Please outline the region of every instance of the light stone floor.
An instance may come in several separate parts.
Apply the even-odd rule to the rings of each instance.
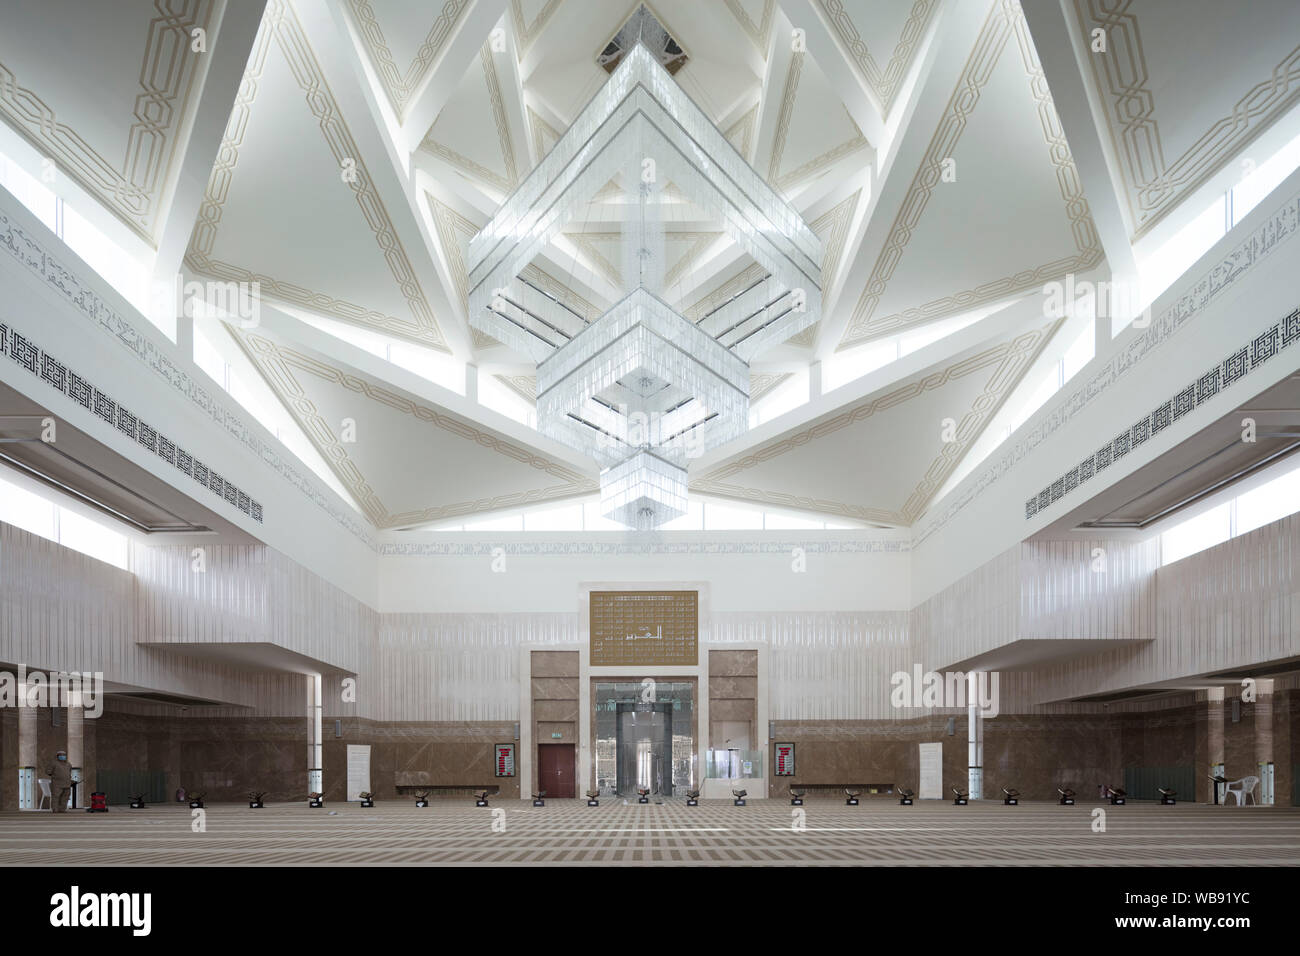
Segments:
[[[421,809],[406,801],[388,801],[366,810],[351,802],[312,810],[304,804],[277,804],[251,811],[246,804],[211,804],[205,812],[205,832],[194,832],[190,809],[172,804],[136,810],[115,806],[107,813],[0,812],[0,865],[343,865],[788,865],[1283,866],[1300,862],[1300,808],[1136,805],[1105,807],[1105,832],[1094,832],[1093,802],[1066,807],[1040,802],[1007,807],[992,801],[960,807],[929,800],[907,808],[882,798],[849,808],[840,800],[807,800],[800,820],[785,800],[753,800],[743,809],[715,800],[690,809],[681,799],[643,806],[608,797],[595,809],[581,801],[549,800],[543,809],[513,800],[478,809],[471,802],[447,799]]]

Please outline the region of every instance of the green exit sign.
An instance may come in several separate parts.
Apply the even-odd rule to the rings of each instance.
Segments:
[[[553,732],[551,735],[552,739],[557,739],[562,738],[563,734],[559,732]]]

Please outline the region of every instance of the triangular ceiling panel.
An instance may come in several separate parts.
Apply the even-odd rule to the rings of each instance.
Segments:
[[[257,282],[265,298],[438,348],[446,346],[408,255],[298,22],[289,6],[276,2],[268,6],[196,223],[185,262],[193,272],[223,280]]]
[[[291,344],[262,330],[231,330],[232,334],[345,487],[378,529],[398,528],[471,514],[588,494],[596,489],[594,465],[589,475],[448,410],[299,345]]]
[[[482,183],[501,193],[510,191],[520,180],[510,128],[502,95],[501,82],[491,51],[485,46],[476,62],[464,76],[440,113],[421,147],[439,157],[468,178]]]
[[[1059,326],[1061,320],[974,347],[784,434],[756,448],[745,451],[691,478],[691,490],[765,505],[819,511],[853,519],[889,525],[910,525],[918,518]],[[943,420],[952,418],[953,440],[945,441]]]
[[[373,4],[367,0],[347,0],[347,6],[367,56],[385,91],[396,114],[401,118],[453,36],[460,20],[472,4],[472,0],[437,0],[416,4],[396,4],[379,0]]]
[[[75,9],[36,3],[5,4],[0,35],[0,118],[27,139],[64,174],[73,178],[147,244],[155,245],[183,153],[184,135],[198,105],[203,55],[191,49],[192,30],[213,30],[215,4],[210,0],[178,4],[174,10],[139,0],[120,0],[111,4],[78,4]],[[39,36],[57,20],[57,56],[46,44],[26,42],[22,38]]]
[[[1019,7],[1009,16],[1000,5],[991,14],[894,221],[839,347],[844,348],[1031,291],[1070,272],[1083,272],[1102,262],[1103,254],[1071,156]],[[978,234],[996,227],[998,242],[979,241]],[[993,189],[991,184],[1015,182],[1015,189]]]
[[[821,10],[851,61],[868,85],[885,115],[889,113],[900,91],[902,82],[919,50],[921,42],[939,4],[937,0],[878,0],[869,4],[840,0],[818,0]]]
[[[868,141],[849,115],[813,58],[805,53],[794,53],[786,77],[773,145],[765,172],[768,181],[785,192],[827,173],[840,159],[867,149]]]

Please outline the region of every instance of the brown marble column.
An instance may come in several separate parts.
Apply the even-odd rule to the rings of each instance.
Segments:
[[[29,685],[19,683],[18,732],[18,758],[17,763],[21,781],[26,780],[23,775],[30,773],[30,788],[25,790],[20,786],[18,809],[31,809],[36,807],[41,799],[41,791],[36,781],[44,775],[44,768],[40,766],[37,750],[37,708],[27,705]]]
[[[1224,691],[1222,687],[1207,689],[1206,755],[1208,766],[1204,771],[1198,768],[1198,788],[1203,780],[1210,785],[1207,789],[1208,802],[1214,803],[1214,783],[1207,778],[1214,776],[1222,776],[1224,771]],[[1222,792],[1218,797],[1222,801]]]
[[[307,718],[307,792],[323,793],[324,789],[323,781],[322,712],[322,682],[320,674],[306,674]]]
[[[1256,773],[1262,781],[1256,791],[1256,797],[1262,804],[1272,804],[1274,800],[1275,771],[1274,762],[1273,702],[1274,681],[1270,679],[1258,679],[1255,686],[1256,698],[1254,706],[1255,730],[1255,753],[1257,768]]]
[[[76,783],[74,808],[89,806],[89,788],[93,784],[84,777],[84,709],[80,692],[73,691],[68,693],[66,710],[67,726],[67,757],[72,778]]]

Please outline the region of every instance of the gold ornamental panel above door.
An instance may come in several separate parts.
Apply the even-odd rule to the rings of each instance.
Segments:
[[[590,665],[595,666],[695,666],[698,662],[698,591],[590,591]]]

